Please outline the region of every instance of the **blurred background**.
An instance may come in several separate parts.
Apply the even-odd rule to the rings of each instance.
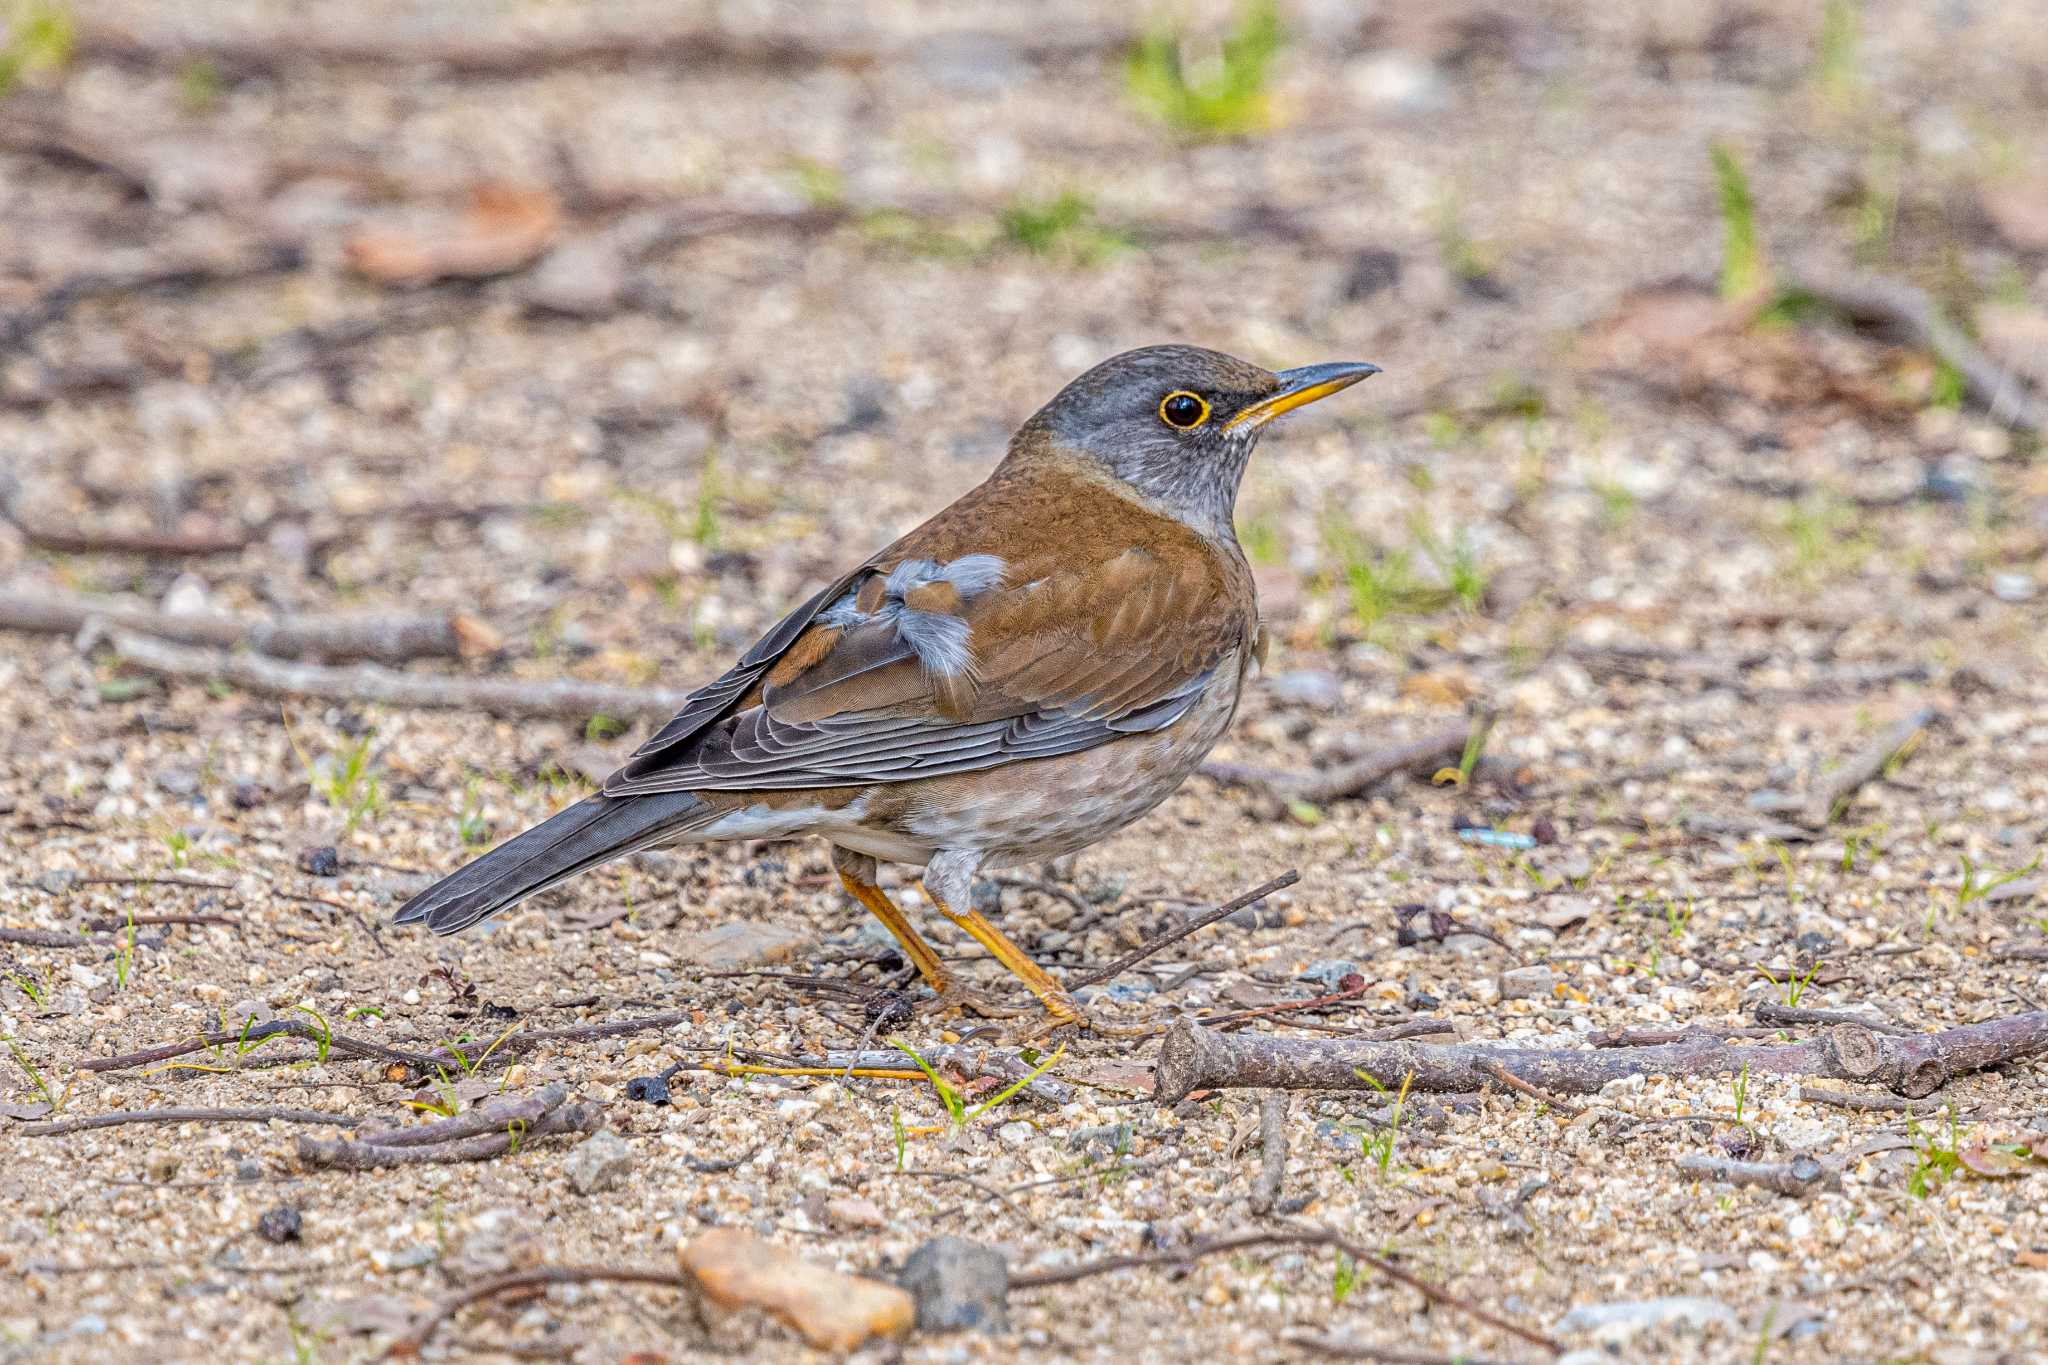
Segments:
[[[122,4],[8,0],[0,73],[0,435],[12,532],[0,529],[0,572],[183,606],[448,605],[492,623],[501,668],[687,682],[839,564],[886,541],[983,475],[1012,427],[1081,367],[1137,343],[1188,339],[1276,366],[1364,357],[1388,374],[1270,444],[1244,490],[1242,532],[1290,641],[1388,669],[1435,629],[1525,624],[1532,648],[1568,613],[1776,593],[1896,608],[1901,588],[1955,595],[1998,619],[2035,626],[2048,482],[2033,454],[2048,366],[2048,35],[2027,3],[1267,3],[1032,7],[961,4]],[[98,530],[192,539],[203,553],[75,560],[37,552]]]

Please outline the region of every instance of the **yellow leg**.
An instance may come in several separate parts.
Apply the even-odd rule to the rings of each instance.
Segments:
[[[946,973],[936,953],[872,878],[872,861],[865,867],[847,865],[850,860],[836,860],[839,877],[847,892],[882,923],[897,941],[920,975],[935,993],[945,995],[950,984]]]
[[[1041,1000],[1050,1018],[1051,1027],[1084,1022],[1081,1011],[1063,987],[979,912],[954,910],[932,888],[928,879],[919,884],[934,907],[989,951],[999,963],[1021,980]]]

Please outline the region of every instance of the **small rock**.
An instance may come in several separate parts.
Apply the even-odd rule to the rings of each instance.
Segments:
[[[177,766],[153,773],[153,781],[159,789],[175,797],[190,797],[199,791],[200,782],[198,770],[189,767]]]
[[[44,871],[37,876],[36,883],[39,889],[53,896],[66,894],[76,883],[79,875],[74,869],[64,868],[52,868]]]
[[[1297,974],[1297,979],[1311,982],[1327,991],[1333,991],[1341,989],[1346,978],[1359,975],[1359,969],[1355,962],[1343,958],[1314,961]]]
[[[257,1231],[266,1241],[279,1245],[300,1241],[303,1233],[303,1217],[299,1210],[289,1205],[278,1205],[264,1212],[257,1223]]]
[[[1354,61],[1346,70],[1346,77],[1354,92],[1365,101],[1400,114],[1413,115],[1440,112],[1451,103],[1451,91],[1445,77],[1434,63],[1406,52],[1387,50]]]
[[[1717,1300],[1694,1296],[1676,1296],[1638,1301],[1623,1301],[1579,1306],[1559,1319],[1554,1330],[1563,1334],[1590,1333],[1603,1341],[1618,1343],[1630,1339],[1642,1331],[1671,1322],[1702,1329],[1716,1323],[1733,1329],[1740,1322],[1731,1308]]]
[[[72,964],[69,970],[69,977],[78,986],[89,993],[104,984],[104,978],[83,964]]]
[[[1007,1262],[1000,1251],[964,1238],[945,1236],[927,1241],[911,1253],[898,1277],[898,1283],[911,1294],[916,1306],[916,1326],[922,1331],[978,1330],[997,1334],[1008,1330],[1006,1303],[1009,1282]]]
[[[674,956],[681,962],[716,969],[736,969],[787,960],[810,941],[807,935],[780,925],[735,921],[682,938],[673,945]]]
[[[883,1212],[875,1202],[864,1197],[845,1197],[828,1201],[824,1207],[825,1217],[834,1226],[844,1228],[874,1229],[884,1227],[886,1220]]]
[[[174,580],[162,599],[161,610],[167,614],[186,614],[206,611],[209,604],[209,590],[205,580],[191,573],[182,573]]]
[[[735,1228],[717,1228],[700,1236],[679,1250],[682,1271],[693,1277],[708,1300],[727,1309],[760,1308],[797,1331],[813,1348],[848,1352],[874,1336],[903,1336],[919,1318],[911,1295],[896,1286],[827,1269]]]
[[[1337,710],[1342,704],[1342,682],[1332,671],[1317,669],[1301,669],[1276,675],[1267,684],[1267,689],[1275,701],[1285,705],[1298,705],[1326,711]]]
[[[238,1031],[249,1025],[267,1023],[275,1018],[274,1012],[267,1003],[259,999],[249,998],[238,1002],[228,1009],[225,1016],[228,1028]]]
[[[236,782],[230,794],[231,803],[238,810],[252,810],[263,804],[268,798],[268,790],[261,782],[244,779]]]
[[[1554,972],[1546,966],[1529,966],[1509,969],[1500,974],[1500,992],[1503,999],[1530,999],[1547,1000],[1553,997],[1557,980]]]
[[[1017,1146],[1031,1141],[1035,1134],[1035,1129],[1027,1122],[1016,1120],[1001,1125],[997,1130],[997,1135],[1000,1140],[1010,1145]]]
[[[584,1140],[573,1149],[564,1160],[564,1171],[572,1187],[580,1194],[587,1195],[611,1188],[632,1168],[636,1159],[634,1151],[622,1138],[608,1131],[601,1131]]]
[[[332,845],[301,848],[297,858],[297,864],[301,870],[312,876],[331,878],[339,875],[340,865],[337,850]]]
[[[261,1162],[250,1159],[237,1162],[235,1169],[235,1177],[238,1182],[251,1183],[262,1180],[266,1173]]]
[[[630,1100],[660,1106],[671,1104],[671,1093],[667,1078],[658,1074],[630,1078],[626,1087],[626,1097]]]
[[[2021,572],[2001,572],[1993,575],[1991,584],[1992,592],[1999,600],[2010,603],[2019,603],[2031,600],[2037,592],[2037,586],[2032,574]]]

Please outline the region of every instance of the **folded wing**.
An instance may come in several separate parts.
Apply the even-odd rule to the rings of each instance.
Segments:
[[[874,562],[795,612],[724,677],[692,698],[681,713],[605,783],[607,796],[693,791],[779,790],[908,781],[1083,750],[1127,734],[1163,729],[1186,715],[1222,670],[1235,669],[1257,626],[1225,590],[1225,566],[1207,546],[1178,546],[1159,552],[1131,548],[1084,572],[1047,555],[1009,564],[987,554]]]

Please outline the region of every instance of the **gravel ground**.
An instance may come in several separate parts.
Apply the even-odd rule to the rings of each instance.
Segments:
[[[2048,997],[2048,476],[2036,438],[1953,393],[1952,372],[1878,332],[1724,310],[1713,144],[1746,170],[1765,256],[1784,281],[1820,264],[1914,282],[1959,308],[2016,374],[2042,373],[2048,299],[2048,33],[2027,4],[1289,5],[1263,128],[1211,140],[1148,117],[1121,65],[1130,33],[1082,7],[872,4],[735,6],[706,22],[757,46],[721,61],[539,61],[519,70],[126,55],[107,36],[161,22],[149,5],[78,5],[79,51],[0,103],[0,489],[23,526],[244,538],[204,557],[56,551],[0,524],[0,585],[286,617],[429,610],[480,623],[468,657],[414,671],[683,687],[705,679],[815,585],[975,483],[1012,427],[1077,370],[1126,346],[1184,338],[1274,365],[1370,358],[1387,373],[1269,437],[1239,502],[1275,649],[1217,761],[1304,772],[1493,713],[1487,760],[1464,786],[1399,775],[1358,796],[1287,808],[1206,777],[1081,859],[998,886],[1000,919],[1043,963],[1073,976],[1290,867],[1302,880],[1248,916],[1181,941],[1096,996],[1097,1014],[1128,1024],[1352,993],[1326,1010],[1248,1027],[1304,1039],[1428,1018],[1467,1040],[1582,1048],[1601,1029],[1744,1028],[1764,1003],[1859,1012],[1919,1032],[2038,1009]],[[137,919],[78,948],[0,943],[0,1033],[12,1038],[0,1142],[0,1359],[367,1360],[452,1287],[536,1263],[674,1268],[677,1248],[715,1225],[744,1227],[825,1267],[888,1276],[928,1237],[951,1232],[1001,1247],[1014,1275],[1293,1223],[1328,1227],[1588,1360],[2019,1361],[2048,1357],[2048,1171],[1984,1179],[1955,1154],[2048,1127],[2048,1075],[2037,1060],[1955,1079],[1946,1116],[1821,1105],[1778,1078],[1626,1082],[1568,1107],[1497,1088],[1462,1096],[1297,1095],[1277,1210],[1252,1211],[1261,1150],[1257,1094],[1151,1103],[1152,1040],[1076,1039],[1052,1068],[1072,1102],[1016,1097],[956,1133],[924,1082],[676,1074],[665,1107],[628,1093],[667,1065],[852,1044],[896,964],[809,843],[643,855],[452,941],[382,927],[397,903],[466,853],[543,817],[627,752],[645,728],[301,702],[151,677],[69,637],[0,633],[0,928],[54,933]],[[1383,1350],[1543,1359],[1537,1348],[1319,1249],[1282,1246],[1014,1292],[1006,1334],[915,1335],[864,1359],[1289,1359],[1301,1334]],[[476,1163],[345,1174],[305,1166],[292,1124],[203,1121],[27,1136],[46,1099],[70,1117],[177,1106],[323,1109],[372,1127],[563,1081],[631,1152],[623,1177],[562,1136]],[[587,1283],[462,1312],[427,1347],[437,1359],[808,1357],[787,1329],[668,1288]],[[367,223],[444,245],[477,184],[539,196],[550,242],[618,242],[674,204],[743,208],[611,256],[624,282],[566,314],[526,271],[404,289],[366,280],[346,244]],[[81,1063],[275,1016],[412,1052],[675,1011],[671,1028],[550,1043],[437,1078],[285,1039],[107,1071]],[[503,3],[470,37],[660,31],[668,11]],[[1841,1183],[1799,1199],[1682,1174],[1679,1156],[1824,1160]],[[1934,719],[1815,836],[1798,801],[1920,707]],[[283,45],[336,15],[214,3],[182,7],[188,30]],[[1237,22],[1224,6],[1182,9],[1192,56]],[[429,13],[376,4],[370,35],[405,41]],[[295,263],[229,279],[219,266],[285,242]],[[1485,933],[1403,936],[1415,906]],[[122,288],[121,275],[198,261],[200,274]],[[824,62],[758,46],[790,34],[835,50]],[[996,967],[928,925],[989,986]],[[257,1230],[280,1207],[300,1220],[281,1243]]]

